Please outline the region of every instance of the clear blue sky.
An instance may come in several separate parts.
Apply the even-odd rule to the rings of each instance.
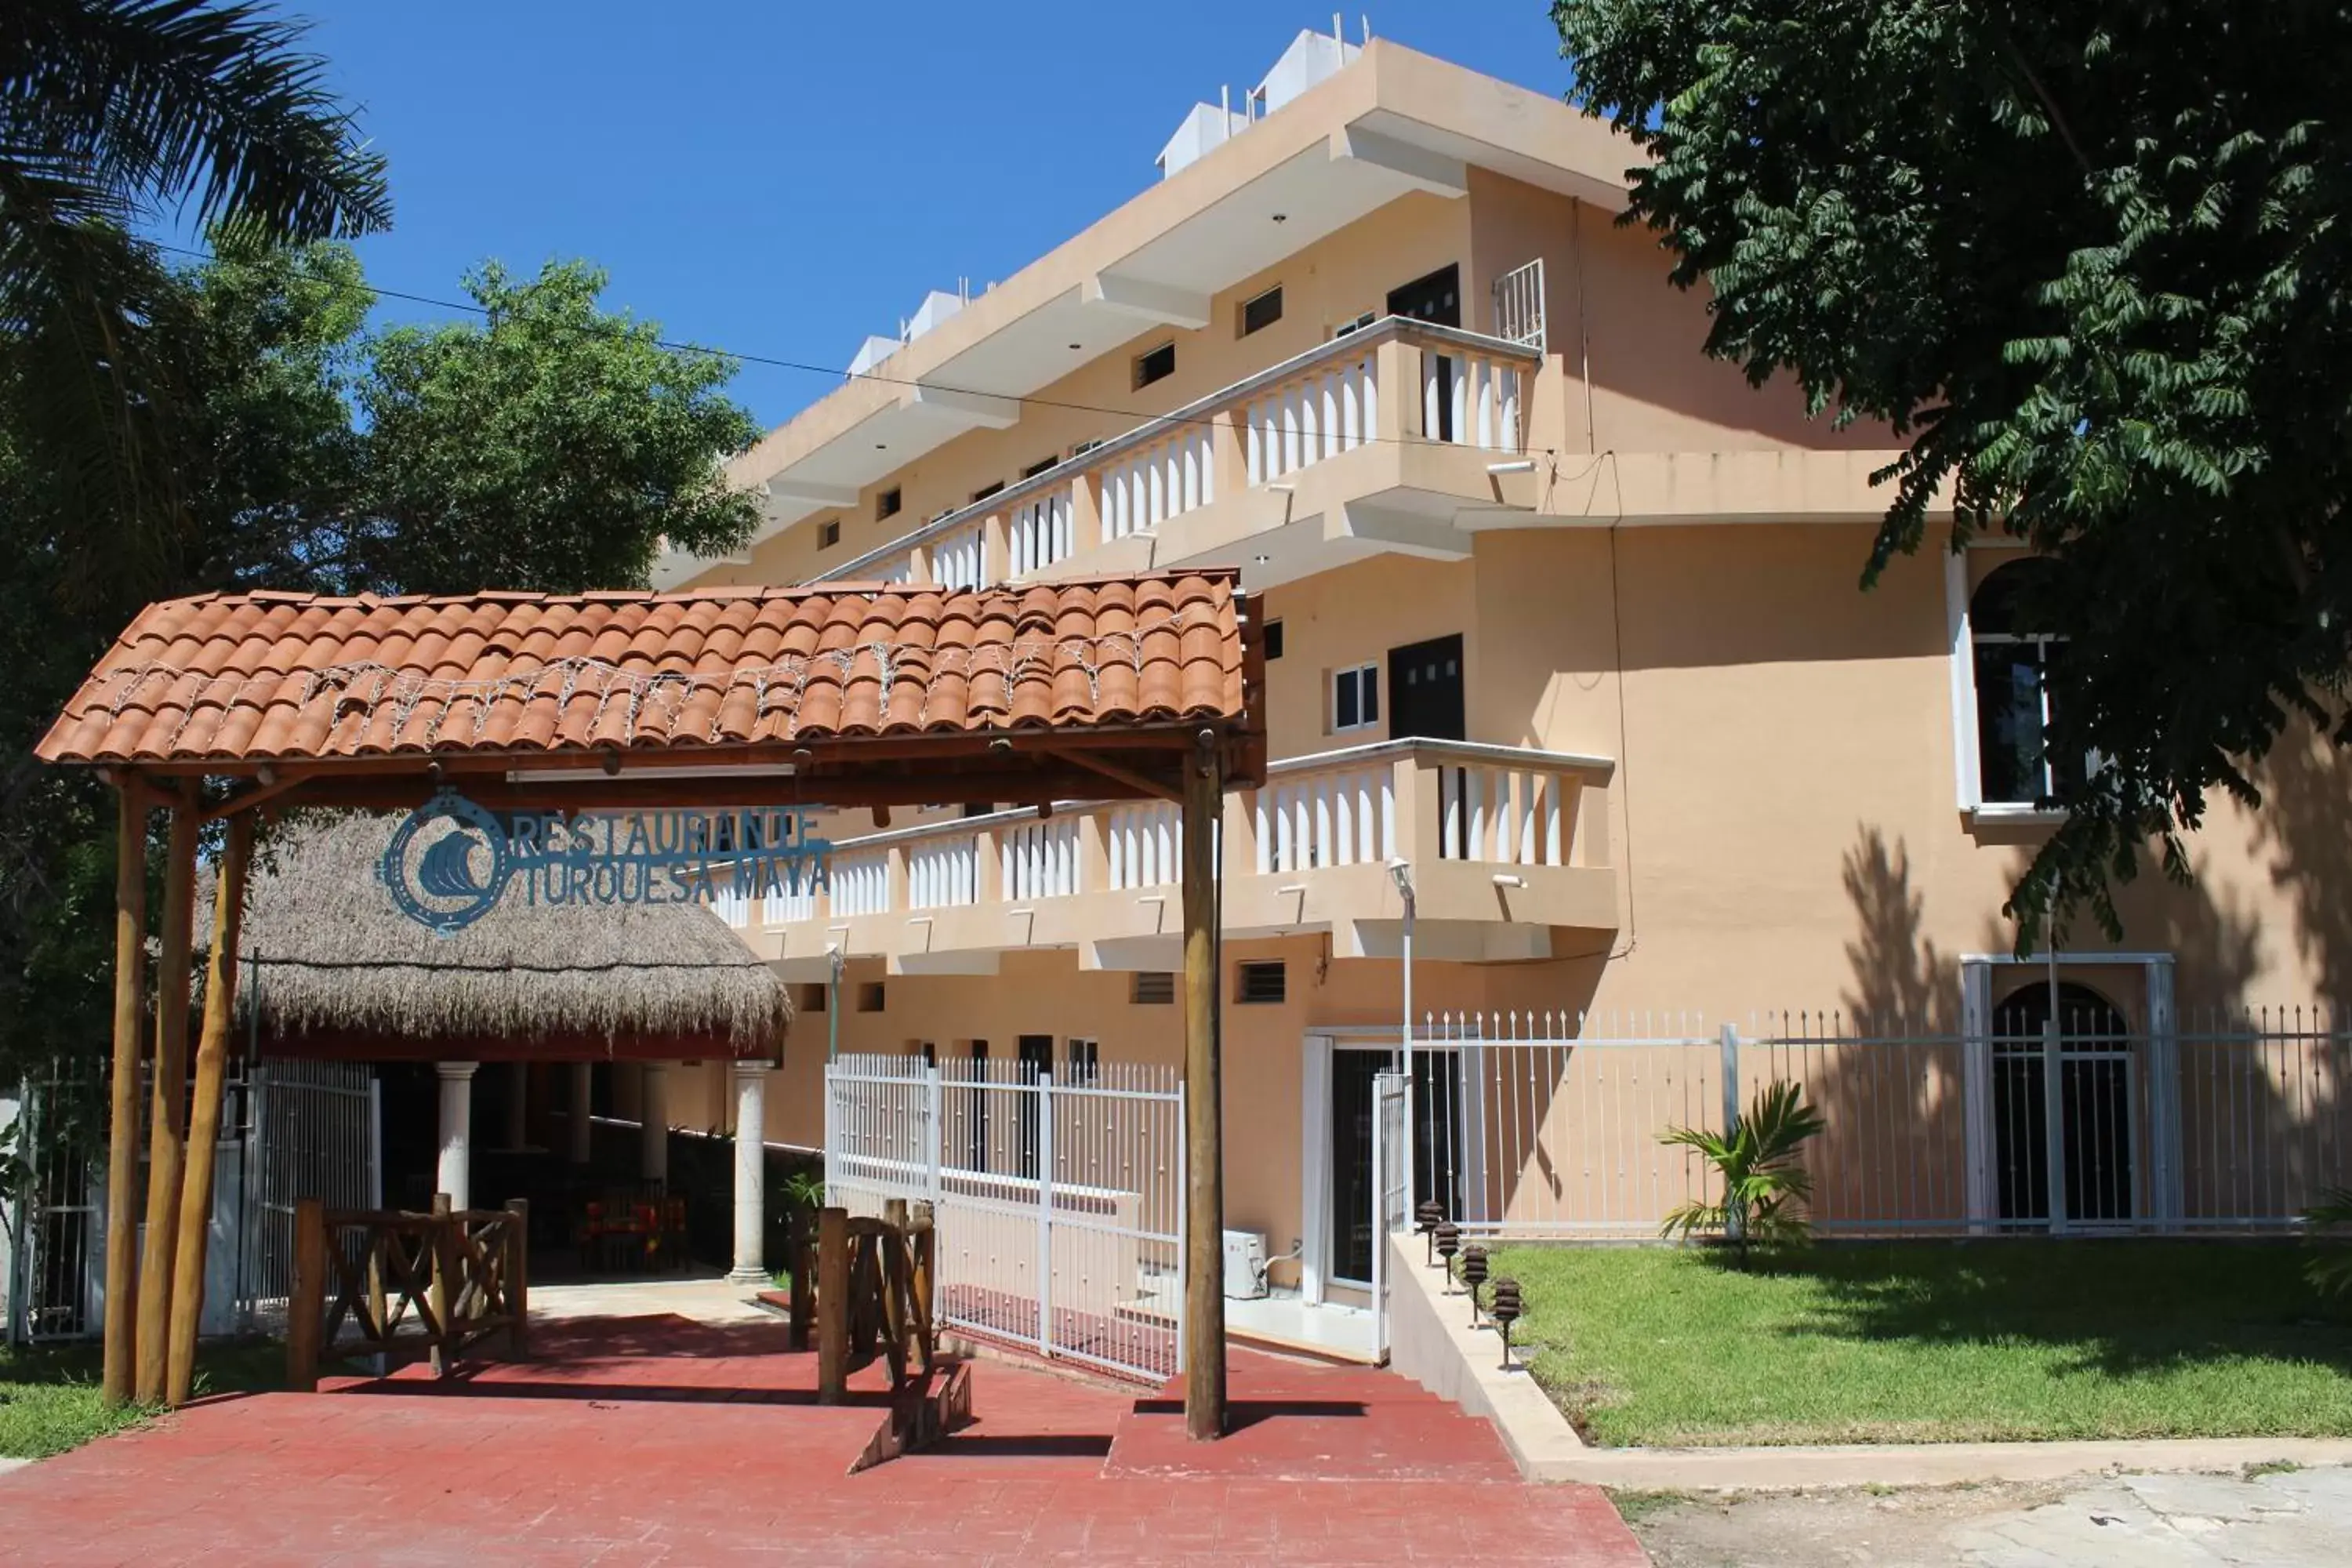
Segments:
[[[845,368],[865,334],[892,331],[929,289],[1003,279],[1154,181],[1153,158],[1191,104],[1254,85],[1300,28],[1328,29],[1332,12],[1307,0],[1206,0],[1166,8],[1123,0],[1021,0],[993,7],[912,0],[282,0],[315,23],[310,40],[391,166],[397,226],[360,247],[372,281],[385,289],[457,299],[462,272],[490,257],[527,270],[551,258],[588,258],[611,272],[607,303],[660,321],[668,336]],[[1544,0],[1390,0],[1368,11],[1374,33],[1538,90],[1562,93],[1569,79]],[[829,388],[824,378],[747,364],[733,390],[766,424],[777,423]],[[383,318],[426,321],[446,312],[387,300]],[[1351,41],[1366,10],[1345,13]]]

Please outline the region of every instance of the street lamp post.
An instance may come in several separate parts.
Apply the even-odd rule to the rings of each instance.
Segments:
[[[1409,1209],[1417,1202],[1417,1142],[1412,979],[1413,946],[1417,900],[1409,860],[1391,858],[1387,865],[1402,903],[1402,1053],[1404,1089],[1405,1201]],[[1384,1238],[1375,1237],[1375,1245],[1385,1245]]]

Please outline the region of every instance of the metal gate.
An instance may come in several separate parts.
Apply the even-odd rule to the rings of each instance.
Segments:
[[[1382,1071],[1375,1077],[1373,1094],[1372,1180],[1371,1184],[1372,1282],[1376,1353],[1385,1363],[1390,1349],[1390,1237],[1406,1229],[1409,1220],[1408,1099],[1405,1075],[1400,1071]]]
[[[238,1315],[247,1327],[276,1321],[283,1315],[292,1283],[295,1205],[301,1197],[320,1197],[330,1208],[373,1209],[382,1208],[381,1090],[370,1068],[363,1064],[276,1059],[257,1063],[250,1074],[236,1293]]]
[[[922,1057],[848,1056],[827,1067],[825,1145],[829,1202],[867,1215],[893,1197],[933,1203],[938,1237],[937,1313],[944,1326],[1157,1384],[1181,1372],[1184,1198],[1182,1088],[1172,1068],[1097,1063],[1088,1042],[1075,1042],[1060,1079],[1039,1061],[970,1057],[932,1066]]]
[[[28,1165],[29,1179],[12,1215],[7,1334],[16,1343],[88,1338],[100,1331],[103,1308],[105,1161],[103,1079],[95,1071],[61,1068],[25,1083],[19,1102],[17,1148]]]

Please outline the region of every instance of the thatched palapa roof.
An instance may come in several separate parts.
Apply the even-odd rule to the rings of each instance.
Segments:
[[[399,818],[360,816],[300,821],[276,833],[257,850],[248,889],[236,996],[241,1042],[257,1001],[263,1051],[278,1054],[452,1059],[774,1057],[793,1016],[786,987],[712,911],[699,905],[530,905],[520,884],[476,922],[445,938],[401,914],[381,878],[380,866]]]

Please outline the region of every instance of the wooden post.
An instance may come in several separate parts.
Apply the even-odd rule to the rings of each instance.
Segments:
[[[177,1219],[184,1155],[187,1037],[194,889],[199,818],[194,801],[182,798],[172,806],[156,985],[156,1047],[149,1121],[150,1169],[139,1288],[135,1394],[142,1404],[162,1404],[167,1394],[169,1319]]]
[[[926,1201],[917,1201],[913,1211],[914,1237],[915,1293],[924,1325],[935,1325],[935,1276],[936,1245],[935,1212],[931,1204]]]
[[[1185,1128],[1188,1190],[1185,1250],[1185,1412],[1188,1436],[1196,1441],[1222,1437],[1226,1417],[1226,1374],[1222,1267],[1223,1212],[1217,860],[1214,837],[1222,808],[1220,766],[1212,733],[1204,730],[1185,771],[1182,812],[1182,897],[1185,1005]]]
[[[789,1348],[798,1352],[808,1350],[814,1311],[814,1247],[807,1210],[796,1205],[788,1212],[786,1219],[786,1251],[789,1284]]]
[[[850,1305],[848,1213],[841,1207],[824,1207],[818,1215],[817,1265],[818,1268],[817,1300],[820,1405],[835,1405],[845,1402],[849,1356]]]
[[[528,1317],[528,1247],[529,1208],[527,1199],[517,1198],[509,1200],[503,1207],[511,1217],[508,1225],[506,1265],[509,1308],[513,1320],[509,1334],[509,1360],[529,1360]]]
[[[145,954],[147,794],[134,777],[126,774],[119,787],[113,1026],[105,1272],[103,1399],[110,1405],[121,1405],[133,1395],[138,1238],[134,1215],[140,1129],[139,1088]]]
[[[452,1276],[457,1265],[454,1247],[449,1245],[450,1232],[456,1224],[450,1194],[435,1193],[432,1204],[432,1224],[427,1232],[431,1271],[428,1290],[428,1301],[436,1332],[428,1350],[429,1369],[436,1378],[447,1374],[455,1327],[450,1320],[454,1296]]]
[[[287,1342],[289,1389],[310,1393],[316,1390],[325,1306],[328,1236],[322,1198],[298,1197],[294,1219],[294,1276],[289,1307]]]
[[[173,1407],[184,1404],[192,1393],[194,1363],[203,1307],[217,1142],[223,1100],[226,1059],[232,1026],[238,944],[254,819],[249,810],[230,816],[216,880],[213,924],[185,1169],[179,1201],[174,1268],[170,1302],[166,1404]]]

